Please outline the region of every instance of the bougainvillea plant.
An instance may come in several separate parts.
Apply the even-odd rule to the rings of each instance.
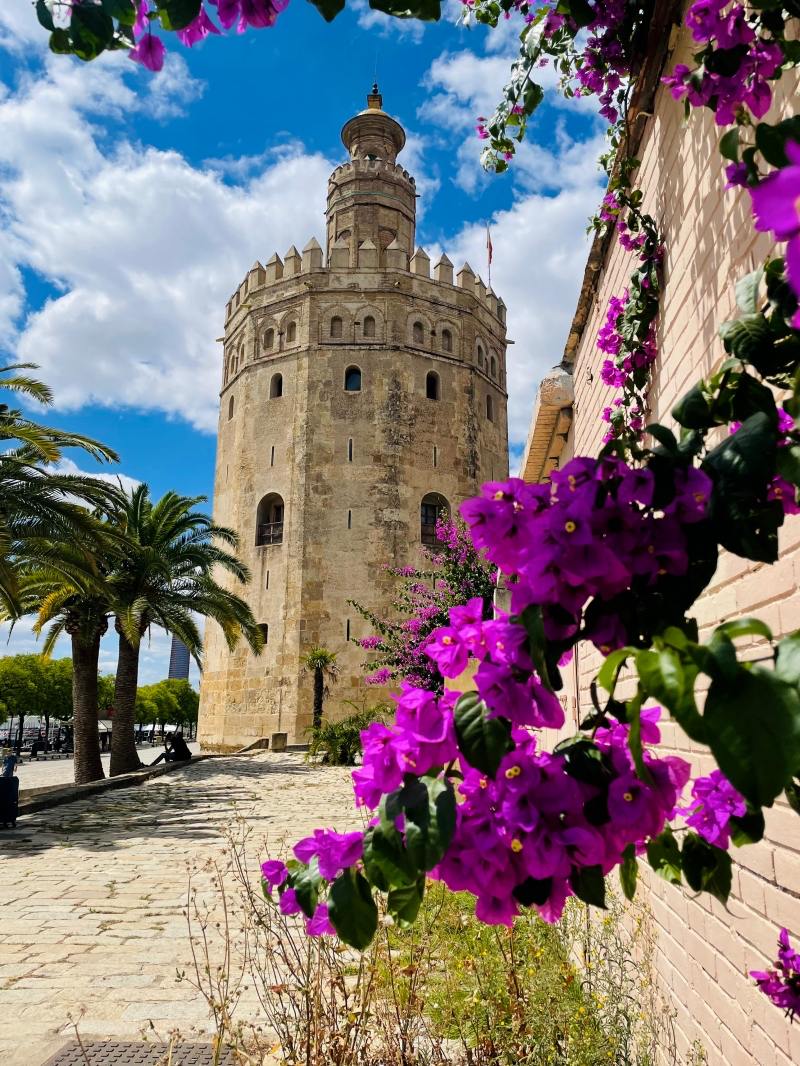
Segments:
[[[381,618],[367,607],[355,601],[348,601],[376,631],[367,637],[355,638],[353,642],[372,654],[366,665],[370,671],[365,680],[367,684],[380,685],[404,679],[409,683],[441,693],[445,683],[435,663],[425,652],[430,633],[448,623],[449,609],[476,597],[482,599],[484,616],[491,617],[496,572],[476,550],[463,522],[442,515],[435,525],[437,545],[422,547],[429,566],[423,569],[412,566],[386,568],[398,583],[389,618]]]
[[[656,343],[663,241],[634,184],[638,162],[632,154],[628,108],[660,10],[654,0],[466,0],[463,17],[493,26],[508,16],[522,20],[520,55],[496,113],[477,122],[487,169],[506,170],[545,94],[534,75],[543,62],[556,66],[565,95],[593,95],[609,125],[608,192],[593,226],[616,235],[637,262],[626,292],[616,294],[600,336],[604,381],[622,391],[605,416],[610,426],[600,455],[573,459],[541,486],[512,479],[488,485],[461,509],[475,547],[502,573],[511,593],[511,614],[487,618],[480,596],[449,610],[447,623],[430,633],[424,652],[445,680],[473,668],[475,690],[466,694],[403,682],[393,725],[373,724],[364,734],[364,763],[353,775],[357,802],[373,813],[366,833],[319,830],[296,845],[290,862],[268,861],[262,867],[264,890],[285,913],[303,914],[311,936],[334,932],[356,948],[368,945],[378,925],[377,893],[385,894],[387,911],[399,925],[413,924],[429,877],[475,894],[477,914],[488,923],[510,923],[521,908],[535,907],[546,920],[556,920],[569,896],[603,907],[606,875],[617,869],[624,894],[632,898],[642,860],[668,880],[727,900],[732,881],[730,848],[758,842],[764,832],[764,811],[782,794],[800,812],[800,633],[776,641],[764,621],[746,618],[723,624],[701,643],[691,609],[715,574],[720,548],[749,560],[773,563],[785,515],[797,513],[800,462],[800,115],[764,123],[781,73],[800,64],[798,0],[699,0],[688,7],[684,22],[698,48],[691,65],[678,66],[664,79],[673,97],[715,113],[728,185],[749,190],[756,229],[786,243],[785,257],[775,255],[737,284],[738,317],[719,328],[727,356],[713,375],[695,385],[672,410],[677,430],[647,423],[647,392]],[[106,48],[123,48],[153,70],[164,60],[154,29],[178,32],[187,46],[220,29],[272,26],[283,0],[38,0],[37,11],[55,49],[90,59]],[[561,669],[582,641],[590,641],[605,658],[590,689],[594,708],[575,734],[547,750],[540,730],[564,725]],[[782,930],[775,969],[752,973],[761,990],[792,1016],[798,1007],[799,958]],[[693,780],[686,761],[659,752],[659,722],[666,713],[710,752],[718,768]],[[371,6],[399,16],[438,18],[440,0],[370,0]],[[741,636],[765,643],[761,659],[742,658],[735,642]],[[327,19],[338,13],[345,0],[313,0]]]

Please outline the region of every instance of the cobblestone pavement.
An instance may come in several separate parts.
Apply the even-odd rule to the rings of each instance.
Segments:
[[[58,758],[60,759],[25,761],[17,768],[21,792],[27,789],[53,785],[70,784],[74,781],[74,763],[72,758]],[[140,746],[138,750],[141,761],[145,763],[152,763],[164,749],[162,745],[157,744],[153,746]],[[107,776],[109,772],[110,754],[105,754],[100,757]],[[193,754],[201,752],[199,744],[193,741],[187,744]]]
[[[5,1066],[39,1066],[72,1036],[67,1015],[79,1020],[80,1035],[87,1038],[134,1039],[151,1024],[163,1035],[178,1026],[190,1039],[210,1029],[206,1003],[187,983],[176,983],[176,969],[191,970],[190,944],[183,912],[190,869],[222,853],[224,829],[240,814],[252,829],[254,841],[266,837],[275,842],[304,835],[319,824],[349,829],[359,824],[346,769],[309,767],[300,755],[261,754],[209,760],[131,788],[110,792],[21,819],[16,830],[0,831],[0,1062]],[[239,1016],[255,1017],[255,1001],[242,1001]]]

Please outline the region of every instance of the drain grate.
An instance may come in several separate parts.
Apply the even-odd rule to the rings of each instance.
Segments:
[[[83,1049],[77,1041],[69,1041],[42,1066],[162,1066],[168,1062],[168,1044],[153,1044],[138,1042],[106,1041],[83,1041]],[[171,1066],[215,1066],[212,1051],[208,1045],[196,1044],[183,1044],[172,1049]],[[229,1050],[219,1060],[219,1066],[236,1066]]]

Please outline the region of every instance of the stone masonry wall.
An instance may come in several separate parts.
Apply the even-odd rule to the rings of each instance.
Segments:
[[[733,892],[727,910],[707,895],[698,898],[645,872],[646,892],[658,926],[657,974],[676,1016],[679,1061],[688,1063],[695,1040],[705,1048],[710,1066],[783,1066],[800,1061],[800,1025],[790,1025],[747,976],[748,969],[760,969],[774,957],[778,929],[783,926],[800,936],[800,819],[780,800],[767,815],[766,840],[755,846],[734,850]],[[661,87],[639,151],[644,207],[660,221],[666,244],[665,283],[658,338],[659,356],[651,394],[651,420],[670,423],[669,409],[694,381],[710,373],[725,355],[716,333],[718,325],[735,314],[734,281],[749,271],[770,251],[769,241],[754,234],[748,195],[724,190],[723,165],[717,151],[718,131],[709,112],[694,112],[685,123],[682,107]],[[723,553],[715,580],[695,609],[703,637],[724,620],[757,613],[779,636],[800,628],[800,519],[789,518],[781,533],[781,561],[767,568]],[[561,463],[574,454],[596,454],[604,428],[599,415],[615,394],[599,380],[603,356],[594,345],[611,295],[621,295],[635,262],[614,242],[598,283],[594,306],[578,348],[574,370],[574,422]],[[587,689],[599,663],[596,655],[584,652],[575,664],[566,703],[576,721],[590,706]],[[710,772],[711,759],[669,722],[663,728],[664,745],[692,761],[696,772]],[[689,36],[682,32],[666,67],[689,60]]]

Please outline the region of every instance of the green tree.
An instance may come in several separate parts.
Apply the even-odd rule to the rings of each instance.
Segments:
[[[7,714],[18,719],[16,750],[20,753],[25,718],[41,715],[44,702],[45,686],[43,665],[41,656],[34,654],[7,656],[0,660],[0,690]]]
[[[148,486],[141,484],[129,495],[116,493],[108,520],[120,535],[109,576],[110,600],[119,639],[119,652],[114,699],[114,728],[112,736],[111,776],[127,772],[141,766],[135,744],[136,698],[141,638],[151,625],[158,625],[181,639],[200,666],[203,643],[195,620],[198,616],[212,619],[219,624],[231,649],[243,635],[255,653],[260,652],[264,640],[246,601],[216,582],[211,572],[217,567],[243,585],[249,580],[249,571],[228,548],[235,549],[239,541],[234,531],[215,525],[209,515],[192,509],[205,497],[186,497],[170,491],[155,503],[151,500]]]
[[[312,729],[318,731],[322,724],[324,699],[329,693],[329,683],[333,683],[338,679],[339,671],[336,662],[336,654],[320,646],[313,646],[301,661],[303,670],[313,675],[313,710]]]
[[[51,467],[59,462],[66,448],[79,448],[97,460],[118,460],[114,452],[90,438],[45,426],[29,418],[6,402],[0,402],[0,618],[15,619],[22,613],[19,582],[21,571],[32,565],[45,564],[58,567],[59,545],[89,535],[92,519],[82,503],[94,506],[106,501],[109,485],[84,475],[54,473]],[[45,404],[53,402],[50,389],[34,378],[12,372],[34,368],[34,364],[14,364],[0,367],[0,390]]]
[[[176,723],[182,727],[189,726],[191,735],[191,727],[197,724],[199,709],[199,694],[186,679],[171,678],[159,683],[175,696],[178,704]]]

